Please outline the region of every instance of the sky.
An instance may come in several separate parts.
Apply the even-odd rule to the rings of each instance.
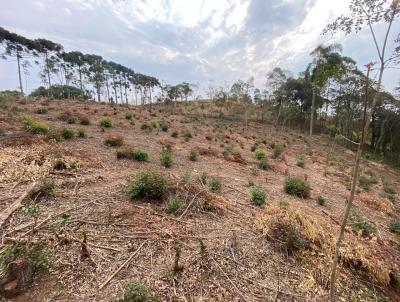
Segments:
[[[144,0],[5,0],[0,11],[0,25],[8,30],[30,38],[45,38],[63,45],[67,51],[76,50],[100,55],[104,58],[128,66],[138,72],[154,76],[167,83],[174,84],[185,81],[198,84],[204,88],[211,79],[217,85],[229,85],[240,78],[244,80],[254,75],[256,87],[265,88],[266,74],[275,67],[291,70],[294,75],[304,70],[311,59],[309,53],[320,43],[328,44],[334,42],[342,43],[345,55],[353,57],[361,68],[367,63],[378,59],[369,31],[366,29],[357,34],[346,36],[321,35],[323,28],[341,14],[346,12],[350,0]],[[18,85],[16,62],[0,60],[0,89],[16,89]],[[384,76],[384,87],[391,92],[400,80],[400,69],[389,69]],[[24,80],[30,90],[40,84],[35,67]],[[394,24],[392,33],[389,39],[391,45],[399,32],[400,24],[399,20]],[[385,29],[383,25],[376,25],[378,40],[382,38]]]

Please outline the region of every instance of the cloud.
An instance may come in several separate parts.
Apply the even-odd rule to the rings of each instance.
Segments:
[[[43,37],[65,45],[66,50],[75,50],[102,55],[105,59],[115,61],[128,66],[140,72],[155,76],[170,83],[187,81],[206,84],[209,79],[214,78],[218,84],[255,76],[257,86],[262,86],[267,72],[277,66],[289,69],[296,73],[304,70],[309,60],[309,52],[320,43],[328,43],[334,40],[331,36],[321,36],[322,27],[347,9],[348,0],[329,1],[321,0],[141,0],[36,0],[29,1],[16,0],[3,3],[0,17],[5,28],[31,38]],[[363,31],[356,36],[335,38],[344,44],[344,52],[360,62],[360,66],[376,57],[374,48],[367,31]],[[17,81],[14,63],[1,61],[0,89],[15,88]],[[399,78],[393,70],[389,70],[385,82],[387,88],[392,89]],[[32,87],[39,84],[36,78],[37,70],[33,70],[28,80]],[[378,27],[378,34],[382,33],[383,28]]]

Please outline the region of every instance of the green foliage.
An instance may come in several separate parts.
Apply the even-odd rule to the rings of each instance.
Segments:
[[[266,158],[265,158],[261,160],[260,160],[258,164],[258,167],[262,170],[268,170],[269,166]]]
[[[138,199],[143,198],[149,200],[159,200],[163,198],[168,188],[168,182],[166,178],[161,174],[157,172],[153,171],[139,172],[135,177],[129,184],[127,190],[128,194],[131,199]]]
[[[206,172],[201,172],[203,173],[199,176],[199,180],[202,185],[206,185],[207,184],[208,176]]]
[[[199,253],[203,259],[207,257],[208,256],[208,252],[207,247],[204,242],[201,238],[198,238],[199,252]]]
[[[80,138],[85,138],[86,136],[86,134],[85,129],[80,128],[79,130],[78,128],[77,136]]]
[[[220,179],[216,177],[212,177],[208,182],[208,187],[211,192],[215,193],[220,192],[221,188],[221,181]]]
[[[393,195],[396,195],[397,193],[395,188],[394,187],[394,186],[386,184],[385,183],[383,189],[385,193]]]
[[[128,120],[132,120],[133,118],[133,114],[131,112],[127,112],[129,113],[126,113],[125,118]]]
[[[378,183],[378,181],[377,179],[372,177],[368,177],[364,175],[361,175],[359,178],[359,186],[364,189],[364,190],[369,191],[371,186]]]
[[[90,125],[90,121],[89,118],[85,117],[81,117],[80,120],[80,124],[83,125]]]
[[[50,94],[53,98],[58,99],[79,98],[81,95],[81,91],[80,89],[73,86],[61,85],[52,85],[50,89],[44,88],[46,87],[41,86],[34,90],[30,95],[30,97],[48,97]]]
[[[284,150],[285,146],[282,144],[276,144],[273,149],[272,158],[276,159],[280,157]]]
[[[53,128],[50,128],[46,136],[46,139],[49,140],[53,140],[57,142],[61,142],[64,141],[63,133],[62,133],[61,129],[51,127]]]
[[[266,154],[264,150],[258,149],[256,149],[255,152],[255,156],[257,160],[261,160],[266,158]]]
[[[75,133],[73,129],[66,128],[62,128],[61,130],[62,136],[65,140],[70,140],[74,138],[75,137]]]
[[[167,209],[168,213],[175,213],[181,208],[182,204],[182,203],[181,199],[177,197],[172,197],[174,198],[170,198]]]
[[[400,234],[400,220],[398,219],[392,219],[389,223],[389,231],[393,233]]]
[[[324,206],[326,202],[325,198],[321,196],[318,196],[317,201],[317,202],[320,206]]]
[[[47,272],[52,266],[52,261],[49,252],[45,249],[39,245],[35,245],[27,246],[16,243],[7,245],[2,251],[0,255],[0,268],[3,270],[7,270],[10,264],[14,261],[20,258],[24,259],[33,267],[34,271]]]
[[[285,182],[284,189],[284,191],[288,194],[293,195],[304,198],[308,198],[310,195],[310,187],[309,185],[306,181],[299,177],[288,177]]]
[[[171,167],[173,162],[172,155],[172,151],[168,149],[163,149],[161,153],[160,158],[161,165],[167,168]]]
[[[289,201],[285,199],[281,199],[283,200],[281,200],[280,199],[279,206],[283,208],[288,208],[289,206]]]
[[[159,124],[161,130],[164,132],[167,132],[169,128],[169,125],[165,122],[160,122],[160,126]]]
[[[36,217],[42,212],[42,208],[40,204],[34,203],[35,204],[31,204],[24,207],[23,209],[26,214],[32,217]]]
[[[123,137],[119,135],[115,135],[113,136],[109,136],[105,139],[104,143],[106,146],[113,147],[119,147],[123,145]]]
[[[358,213],[354,211],[350,213],[349,222],[349,223],[351,227],[354,231],[361,232],[361,235],[365,237],[371,236],[372,234],[376,233],[376,227],[372,224],[368,222],[365,218]]]
[[[274,226],[271,237],[277,239],[282,248],[286,254],[291,255],[295,254],[298,251],[304,249],[307,245],[307,241],[300,231],[296,227],[293,223],[285,221],[280,222],[278,221]]]
[[[106,128],[111,128],[113,126],[112,123],[111,119],[105,118],[103,119],[101,119],[100,122],[100,126]]]
[[[158,301],[158,299],[157,295],[153,292],[149,291],[145,286],[139,283],[135,282],[130,282],[125,286],[123,298],[118,301],[121,302],[154,302]]]
[[[147,152],[141,149],[133,149],[131,155],[133,160],[140,161],[148,161],[148,159],[149,157]]]
[[[141,125],[141,129],[144,130],[148,131],[152,131],[152,129],[156,129],[158,126],[158,122],[154,120],[153,120],[146,122]]]
[[[260,206],[266,203],[266,194],[263,188],[262,187],[257,185],[258,186],[255,186],[251,187],[250,191],[251,197],[251,201],[257,205]]]
[[[191,150],[189,154],[189,160],[195,162],[193,161],[197,161],[197,159],[198,155],[196,150]]]
[[[304,155],[300,155],[297,160],[297,161],[296,165],[302,168],[306,167],[305,166],[305,160]]]
[[[27,131],[33,134],[47,134],[50,128],[47,124],[36,120],[34,118],[25,115],[25,116],[22,117],[23,128]]]
[[[188,183],[190,180],[191,176],[191,172],[189,171],[185,171],[181,176],[181,181],[185,183]]]

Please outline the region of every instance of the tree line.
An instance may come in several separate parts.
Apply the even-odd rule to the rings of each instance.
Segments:
[[[157,78],[139,73],[130,68],[114,62],[105,60],[101,56],[93,54],[85,54],[79,51],[65,52],[63,46],[46,39],[29,39],[0,27],[0,44],[4,49],[2,59],[15,59],[17,63],[18,77],[18,86],[20,93],[24,96],[24,90],[22,82],[22,72],[26,74],[33,63],[40,66],[40,78],[45,87],[40,87],[32,93],[32,96],[48,96],[62,98],[72,98],[93,99],[97,96],[97,101],[104,100],[103,95],[107,101],[111,102],[128,104],[133,93],[136,105],[152,102],[154,89],[158,88],[161,92],[157,100],[168,100],[187,99],[193,92],[192,85],[186,82],[176,85],[161,85]]]

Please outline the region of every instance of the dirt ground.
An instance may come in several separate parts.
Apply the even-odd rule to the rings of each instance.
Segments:
[[[173,110],[158,106],[148,109],[71,101],[36,101],[14,105],[20,110],[1,109],[0,125],[6,131],[0,138],[0,211],[4,210],[22,194],[37,179],[56,183],[56,194],[40,199],[41,211],[34,231],[34,219],[19,209],[3,224],[0,231],[4,245],[7,239],[40,241],[51,252],[53,264],[49,273],[39,273],[29,291],[17,297],[13,301],[117,301],[122,297],[125,285],[131,281],[140,282],[159,296],[160,301],[326,301],[328,296],[328,282],[332,250],[349,191],[354,153],[336,145],[328,165],[327,156],[333,141],[322,136],[308,137],[301,133],[286,129],[278,131],[270,125],[251,122],[246,129],[241,121],[228,121],[207,117],[207,109],[195,102]],[[358,189],[354,209],[377,228],[374,236],[364,237],[347,227],[339,269],[337,290],[340,301],[399,301],[400,293],[396,280],[400,275],[399,235],[390,232],[388,226],[390,219],[399,218],[399,203],[392,203],[382,196],[383,180],[390,181],[400,193],[400,177],[398,172],[385,165],[364,159],[362,165],[363,173],[380,179],[370,190]],[[167,201],[156,203],[130,200],[126,192],[127,184],[133,175],[148,170],[160,171],[167,175],[173,188],[169,194],[179,196],[185,203],[176,214],[167,213]],[[290,215],[309,235],[312,246],[293,255],[282,252],[267,231],[277,215]],[[48,141],[39,135],[28,134],[22,130],[19,115],[28,114],[52,126],[86,129],[86,137],[57,143]],[[138,147],[149,152],[149,162],[141,162],[116,158],[116,148],[105,146],[104,139],[111,135],[122,135],[126,147]],[[283,189],[285,180],[290,174],[304,178],[311,184],[311,198],[303,199],[286,194]],[[270,167],[267,171],[259,169],[251,147],[256,140],[265,141],[258,146],[269,154],[273,154],[272,144],[286,144],[282,157],[267,159]],[[249,186],[256,183],[264,188],[268,196],[266,205],[259,207],[250,202]],[[203,173],[221,178],[222,192],[212,194],[198,180]],[[162,146],[171,145],[173,153],[173,164],[171,168],[162,167],[159,159]],[[151,120],[168,122],[170,126],[167,132],[157,129],[146,131],[141,129],[142,124]],[[70,124],[60,119],[60,115],[90,118],[91,125]],[[229,143],[241,154],[242,160],[222,156],[222,152]],[[179,263],[182,269],[179,274],[171,274],[177,249],[181,252]],[[113,121],[113,128],[102,128],[98,124],[105,116]],[[64,213],[71,215],[61,230],[55,228]],[[182,129],[189,129],[194,136],[186,142],[181,135]],[[189,161],[188,156],[192,148],[200,153],[197,161]],[[306,167],[302,168],[295,164],[300,155],[304,155]],[[89,257],[82,256],[84,234]],[[327,200],[323,207],[316,202],[319,195]],[[126,112],[133,112],[133,122],[126,119]],[[180,134],[177,138],[170,136],[175,130]],[[39,108],[47,108],[45,113],[37,113]],[[63,163],[54,168],[54,161]],[[204,244],[206,252],[198,247]],[[117,271],[128,260],[127,264]]]

